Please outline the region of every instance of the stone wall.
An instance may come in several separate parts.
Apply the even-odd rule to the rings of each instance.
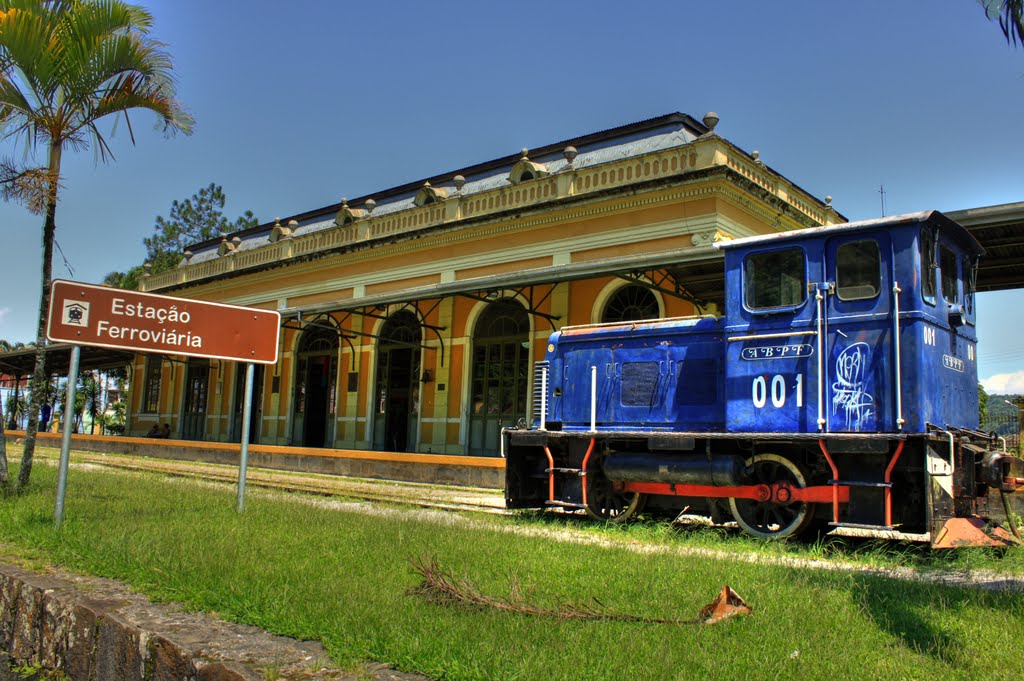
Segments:
[[[339,671],[322,668],[330,662],[319,643],[302,642],[271,635],[257,628],[227,623],[164,604],[154,604],[113,581],[52,571],[42,575],[8,565],[0,565],[0,681],[21,681],[26,676],[9,670],[15,667],[25,670],[39,670],[39,678],[66,678],[72,681],[147,681],[151,680],[242,681],[269,679],[336,679],[349,678]]]

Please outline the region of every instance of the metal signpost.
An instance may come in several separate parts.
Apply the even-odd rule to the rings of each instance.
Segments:
[[[52,284],[47,331],[49,341],[73,343],[69,368],[65,419],[59,467],[55,522],[58,527],[62,524],[71,435],[72,420],[81,345],[133,350],[142,353],[155,353],[227,360],[246,363],[246,370],[238,490],[238,512],[243,511],[251,416],[254,363],[273,364],[277,362],[280,319],[278,312],[175,297],[143,293],[56,279]]]

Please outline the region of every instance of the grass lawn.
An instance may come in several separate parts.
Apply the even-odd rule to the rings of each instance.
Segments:
[[[75,468],[70,473],[64,527],[58,532],[52,525],[56,470],[40,464],[25,496],[0,498],[0,539],[22,555],[121,580],[157,600],[172,600],[280,634],[321,640],[337,663],[354,668],[367,659],[441,679],[516,679],[831,678],[1024,678],[1024,594],[999,594],[899,581],[850,572],[832,572],[631,550],[623,541],[604,546],[513,534],[497,526],[525,521],[501,518],[479,523],[444,522],[412,511],[365,513],[339,508],[314,497],[270,493],[250,494],[243,517],[235,514],[235,489],[180,479]],[[514,579],[539,606],[595,597],[612,610],[658,618],[690,618],[728,582],[754,609],[754,614],[710,627],[558,620],[434,605],[408,593],[419,581],[409,561],[428,556],[488,594],[505,595]],[[692,538],[640,528],[624,535],[629,542],[684,543]]]

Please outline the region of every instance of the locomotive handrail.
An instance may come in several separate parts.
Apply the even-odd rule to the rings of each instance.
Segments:
[[[769,339],[811,335],[818,335],[818,331],[812,330],[785,332],[766,334],[758,334],[728,337],[727,342],[750,340]]]
[[[823,324],[823,297],[820,286],[817,286],[815,295],[816,305],[816,320],[817,330],[816,330],[818,358],[817,359],[817,410],[818,414],[817,419],[818,431],[824,430],[825,424],[823,398],[825,376],[824,375],[824,357],[822,328]]]
[[[596,432],[596,421],[597,399],[597,366],[591,366],[591,412],[590,429],[592,432]]]
[[[894,326],[894,348],[896,373],[895,378],[896,423],[898,431],[902,429],[905,422],[902,416],[901,361],[900,326],[899,319],[900,315],[899,300],[899,294],[901,290],[897,282],[894,282],[893,290],[894,308],[893,322]]]

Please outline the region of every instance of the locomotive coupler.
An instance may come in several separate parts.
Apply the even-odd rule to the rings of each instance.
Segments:
[[[1024,485],[1024,478],[1016,476],[1014,472],[1015,467],[1019,472],[1024,463],[1023,459],[1003,451],[991,451],[986,453],[980,467],[980,480],[985,484],[994,489],[1005,492],[1015,492],[1020,486]]]

